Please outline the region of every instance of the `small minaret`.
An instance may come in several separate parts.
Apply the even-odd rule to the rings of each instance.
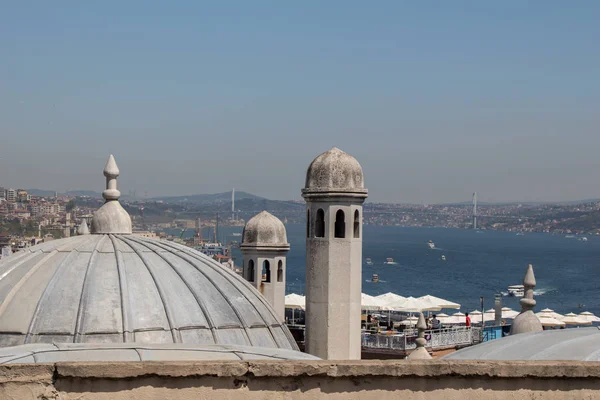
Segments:
[[[425,319],[422,313],[419,313],[418,321],[416,327],[418,330],[418,338],[415,340],[417,347],[408,357],[409,360],[426,360],[432,358],[425,346],[427,342],[425,338],[425,333],[427,326]]]
[[[285,321],[285,297],[286,275],[286,255],[290,248],[285,227],[279,219],[266,211],[262,211],[247,222],[244,228],[240,249],[243,255],[243,277],[259,290],[275,310],[280,322]]]
[[[364,187],[363,171],[357,160],[336,147],[318,156],[308,167],[305,186],[301,193],[307,205],[306,274],[306,352],[323,359],[336,360],[361,359],[361,336],[362,238],[363,203],[367,197],[367,191]]]
[[[514,320],[510,330],[511,335],[522,333],[542,331],[543,328],[538,318],[533,311],[536,302],[533,297],[533,290],[536,285],[532,264],[529,264],[523,283],[524,287],[524,296],[520,301],[522,308],[521,312]]]
[[[92,233],[97,234],[132,234],[132,226],[131,219],[129,215],[119,202],[120,192],[117,187],[117,178],[120,173],[113,155],[110,155],[104,170],[104,175],[106,178],[106,189],[102,194],[106,201],[104,205],[94,213],[91,225]]]
[[[77,234],[80,235],[88,235],[90,234],[89,229],[87,223],[85,219],[82,219],[82,221],[78,228],[77,229]]]

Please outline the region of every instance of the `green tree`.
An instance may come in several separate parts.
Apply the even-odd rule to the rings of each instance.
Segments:
[[[75,200],[73,199],[72,199],[67,203],[66,207],[66,211],[69,212],[73,210],[75,208],[76,204]]]

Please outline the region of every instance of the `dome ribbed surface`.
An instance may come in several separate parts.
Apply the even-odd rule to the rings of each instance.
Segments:
[[[288,246],[286,231],[284,224],[276,217],[266,211],[263,211],[252,218],[247,222],[244,228],[242,238],[242,246],[273,246],[277,247],[282,246]]]
[[[279,322],[274,311],[260,293],[239,276],[200,252],[179,244],[133,235],[86,235],[44,243],[15,254],[0,261],[0,347],[33,343],[179,343],[200,345],[211,344],[224,345],[229,344],[297,350],[296,344],[288,329]]]
[[[305,186],[305,190],[310,191],[364,191],[364,183],[363,170],[359,163],[355,158],[339,149],[334,147],[330,150],[317,156],[310,165],[307,170]]]

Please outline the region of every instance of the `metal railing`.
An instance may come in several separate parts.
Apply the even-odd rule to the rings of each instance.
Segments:
[[[427,341],[426,347],[434,349],[441,348],[471,345],[475,343],[476,338],[478,342],[481,333],[472,327],[458,327],[436,330],[429,330],[425,332],[425,337]],[[362,346],[368,348],[398,350],[408,350],[416,348],[415,340],[418,336],[416,330],[403,333],[395,334],[373,334],[363,333],[362,338]]]

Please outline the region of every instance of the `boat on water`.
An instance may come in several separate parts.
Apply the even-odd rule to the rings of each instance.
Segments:
[[[568,239],[572,238],[576,238],[575,237],[574,235],[566,235],[565,238],[570,238]]]
[[[516,236],[524,236],[524,233],[523,232],[520,232],[516,233]]]
[[[394,258],[386,258],[386,262],[385,260],[384,264],[395,264],[394,260],[392,259]]]
[[[578,240],[586,242],[588,241],[588,238],[587,237],[583,237]]]
[[[372,265],[373,263],[371,259],[370,258],[366,258],[365,263],[368,265]]]
[[[379,279],[378,274],[373,274],[371,280],[372,283],[378,283],[379,281]]]
[[[524,295],[524,286],[522,285],[512,285],[507,288],[507,289],[509,296],[519,297],[523,297]]]
[[[442,255],[441,258],[442,261],[446,261],[446,259],[445,255]]]
[[[433,241],[431,240],[429,240],[428,243],[428,245],[430,249],[434,249],[435,247],[435,245]]]

